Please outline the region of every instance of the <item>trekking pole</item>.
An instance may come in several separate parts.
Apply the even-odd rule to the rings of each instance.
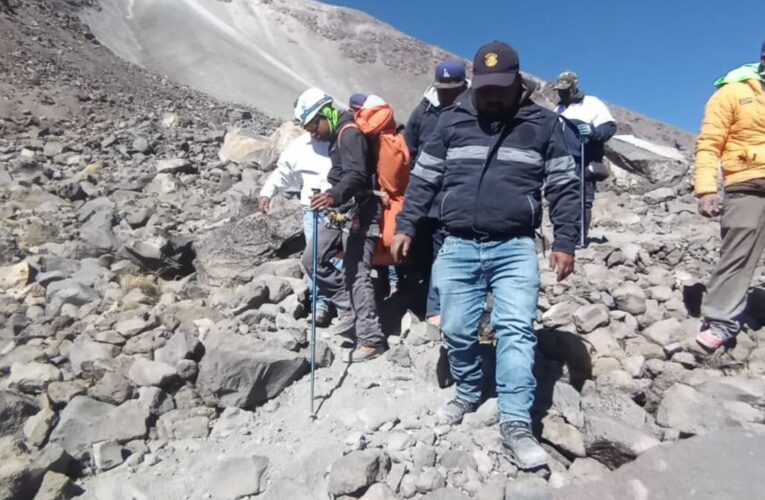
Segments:
[[[586,205],[585,201],[586,193],[585,176],[586,172],[585,157],[585,136],[580,136],[581,140],[580,147],[580,209],[581,216],[580,225],[580,244],[581,248],[585,248],[586,244]]]
[[[318,293],[316,280],[317,276],[318,255],[318,235],[319,213],[319,209],[313,209],[313,216],[312,239],[312,266],[311,287],[312,291],[311,304],[312,311],[311,334],[311,353],[310,398],[310,419],[317,419],[314,407],[315,401],[315,378],[316,356],[316,315],[317,297]],[[315,188],[312,191],[314,195],[319,194],[320,190]]]

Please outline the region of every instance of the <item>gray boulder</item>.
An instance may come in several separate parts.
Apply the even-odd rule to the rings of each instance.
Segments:
[[[194,243],[196,254],[195,266],[202,281],[211,284],[227,284],[236,280],[257,266],[275,258],[284,258],[301,250],[305,246],[302,231],[302,212],[297,204],[289,203],[277,208],[267,215],[257,213],[231,222],[205,234]]]
[[[308,372],[310,366],[304,356],[267,344],[253,337],[239,335],[222,328],[214,328],[204,340],[205,354],[200,363],[197,384],[201,395],[211,403],[224,407],[232,406],[250,410],[279,394],[285,388]]]
[[[236,498],[257,495],[263,491],[263,477],[268,467],[269,462],[266,457],[256,455],[239,457],[228,457],[219,461],[213,469],[208,480],[208,491],[212,493],[215,498]]]
[[[748,499],[761,498],[765,487],[765,477],[761,472],[762,464],[765,459],[765,435],[738,429],[722,429],[716,432],[681,441],[671,446],[654,448],[613,473],[606,475],[603,480],[580,485],[573,485],[551,492],[550,498],[555,500],[604,499],[631,499],[635,498],[664,499],[688,498],[692,491],[694,498],[709,500],[716,499]]]
[[[573,320],[578,332],[586,334],[591,332],[600,327],[606,326],[610,323],[609,308],[602,304],[593,304],[580,307],[573,313]]]
[[[84,396],[75,396],[59,415],[59,420],[50,437],[49,443],[60,445],[64,450],[77,459],[82,459],[90,453],[92,445],[99,442],[112,440],[123,443],[136,439],[144,439],[148,433],[147,420],[150,416],[150,410],[142,405],[138,400],[132,400],[118,406],[100,402]]]
[[[380,450],[373,449],[353,452],[336,461],[330,469],[328,490],[331,495],[352,495],[361,493],[372,484],[384,480],[390,468],[390,458]]]
[[[72,279],[65,279],[50,283],[46,289],[46,315],[51,316],[58,315],[64,305],[68,304],[76,306],[80,306],[100,300],[100,295],[93,289],[85,286],[79,282]]]
[[[664,394],[656,414],[658,424],[667,427],[676,429],[685,434],[698,434],[712,431],[734,423],[728,416],[723,405],[713,397],[702,393],[689,386],[681,384],[675,384],[667,390]]]
[[[37,402],[32,397],[23,395],[12,391],[0,391],[0,436],[16,435],[20,435],[27,418],[37,413],[39,409]]]
[[[646,303],[646,296],[644,290],[639,286],[633,283],[626,283],[613,291],[613,296],[617,309],[627,312],[635,316],[645,313],[647,308]]]

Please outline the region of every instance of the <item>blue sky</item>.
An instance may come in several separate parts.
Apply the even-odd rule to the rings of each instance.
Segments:
[[[512,43],[520,53],[522,70],[551,81],[561,71],[570,69],[578,72],[585,91],[609,101],[696,133],[700,125],[704,106],[713,91],[712,81],[740,64],[756,61],[765,35],[765,0],[739,0],[732,2],[701,0],[610,0],[548,1],[486,0],[332,0],[327,2],[363,10],[406,33],[470,59],[481,44],[496,39]]]

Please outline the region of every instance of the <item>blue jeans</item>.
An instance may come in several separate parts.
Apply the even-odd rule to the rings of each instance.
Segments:
[[[303,208],[303,228],[307,247],[310,246],[313,236],[313,224],[314,220],[313,215],[313,211],[308,208]],[[318,294],[317,299],[317,309],[328,309],[331,303],[329,299]],[[316,288],[309,274],[306,278],[310,294],[315,293]],[[342,260],[338,259],[333,259],[333,263],[340,271],[342,268]],[[324,213],[319,213],[319,222],[322,223],[327,219]]]
[[[441,326],[448,352],[452,375],[457,385],[457,395],[466,401],[476,403],[480,401],[483,376],[478,338],[478,328],[488,291],[493,292],[494,304],[491,321],[497,337],[496,356],[496,385],[501,422],[519,421],[531,424],[530,413],[537,383],[532,372],[536,339],[533,324],[536,315],[540,282],[535,242],[532,238],[524,237],[501,241],[476,241],[447,236],[434,265],[434,285],[440,295],[441,315]]]

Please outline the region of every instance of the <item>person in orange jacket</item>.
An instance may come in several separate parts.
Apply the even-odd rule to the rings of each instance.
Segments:
[[[695,341],[710,353],[732,342],[741,329],[739,318],[746,306],[749,285],[756,267],[765,247],[765,41],[760,51],[760,63],[749,64],[731,72],[714,84],[719,87],[708,103],[696,150],[695,192],[699,200],[699,211],[704,217],[712,218],[721,215],[721,232],[722,242],[720,259],[708,286],[708,293],[704,301],[704,320]],[[718,188],[719,172],[722,172],[724,198]]]

